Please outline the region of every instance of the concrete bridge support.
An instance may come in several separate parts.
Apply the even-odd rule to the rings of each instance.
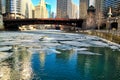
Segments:
[[[4,25],[4,29],[10,31],[18,31],[19,29],[19,25]]]
[[[118,30],[120,30],[120,19],[118,19]]]
[[[1,14],[0,16],[0,30],[4,30],[3,22],[3,18]]]

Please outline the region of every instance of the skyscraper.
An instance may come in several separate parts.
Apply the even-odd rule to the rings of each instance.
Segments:
[[[0,30],[5,28],[3,26],[3,22],[2,9],[2,0],[0,0]]]
[[[96,12],[101,12],[102,10],[102,1],[104,0],[95,0],[95,4]]]
[[[2,14],[2,0],[0,0],[0,14]]]
[[[57,0],[57,18],[71,18],[72,14],[72,5],[71,0]]]
[[[5,10],[4,17],[7,18],[16,18],[14,19],[21,18],[31,18],[32,11],[33,7],[33,5],[31,1],[32,0],[5,0]]]
[[[51,5],[47,3],[46,2],[46,6],[48,13],[48,18],[51,18]]]
[[[51,18],[55,18],[55,13],[53,11],[51,14]]]
[[[120,16],[120,0],[103,0],[102,4],[103,2],[103,6],[102,7],[104,15],[107,17],[108,15],[109,8],[113,9],[112,10],[112,15],[113,17],[118,16]]]
[[[79,6],[76,4],[72,2],[72,18],[76,19],[79,18]]]
[[[1,8],[2,15],[4,12],[5,14],[5,0],[0,0],[1,4],[0,2]]]
[[[9,18],[7,17],[12,18],[18,18],[18,14],[17,16],[16,14],[20,13],[21,1],[22,0],[6,0],[6,17]]]
[[[79,15],[80,13],[80,18],[84,18],[82,19],[86,18],[87,14],[87,10],[89,6],[89,0],[80,0],[80,11]]]
[[[35,7],[35,18],[48,18],[48,11],[46,7],[46,4],[44,0],[41,0],[39,4]]]

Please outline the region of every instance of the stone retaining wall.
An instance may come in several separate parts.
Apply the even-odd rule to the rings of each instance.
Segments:
[[[84,32],[79,32],[82,33],[92,35],[100,37],[110,41],[113,42],[120,44],[120,35],[117,35],[109,32],[105,32],[95,31],[82,31]]]

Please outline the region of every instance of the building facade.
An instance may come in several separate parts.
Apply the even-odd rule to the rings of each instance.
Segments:
[[[51,14],[51,18],[55,18],[55,13],[53,11]]]
[[[80,13],[80,18],[81,18],[85,19],[87,15],[87,10],[89,6],[89,0],[80,0],[80,11],[79,15]]]
[[[51,18],[51,5],[47,3],[46,2],[46,6],[48,13],[48,18]]]
[[[32,15],[34,8],[33,4],[32,4],[31,0],[5,0],[5,7],[4,18],[11,18],[15,19],[24,18],[32,18],[33,16]]]
[[[78,19],[79,17],[79,6],[72,2],[72,18],[74,19]]]
[[[0,0],[0,14],[2,14],[2,0]]]
[[[96,13],[102,12],[102,10],[103,0],[95,0],[95,3]]]
[[[71,18],[72,16],[72,4],[71,0],[57,0],[57,18]]]
[[[35,7],[35,18],[48,18],[48,12],[45,1],[43,0],[41,0],[39,4],[36,6]]]
[[[3,25],[3,21],[2,10],[2,0],[0,0],[0,30],[4,29]]]
[[[112,17],[120,16],[120,0],[103,0],[102,4],[103,2],[102,10],[103,8],[103,14],[106,16],[104,17],[108,17],[109,8],[111,8],[112,13]]]

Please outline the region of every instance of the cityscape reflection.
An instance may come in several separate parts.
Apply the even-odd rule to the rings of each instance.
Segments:
[[[111,44],[104,41],[100,38],[98,37],[80,34],[68,33],[61,32],[59,31],[45,31],[47,32],[41,31],[26,31],[21,33],[15,32],[7,32],[5,33],[1,32],[0,37],[0,66],[0,80],[51,80],[80,80],[119,80],[120,76],[120,47],[117,45],[111,43]],[[43,36],[47,36],[48,37],[44,40],[40,40],[41,36],[42,38]]]

